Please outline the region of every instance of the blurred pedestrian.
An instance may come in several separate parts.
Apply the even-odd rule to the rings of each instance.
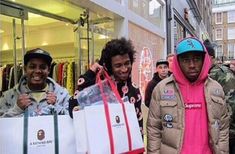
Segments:
[[[167,55],[167,60],[169,64],[169,72],[172,73],[172,66],[174,55],[175,54],[171,53]]]
[[[156,71],[153,76],[152,80],[148,82],[145,92],[145,104],[148,108],[149,107],[151,98],[152,92],[154,88],[159,82],[167,77],[168,77],[169,73],[169,65],[168,61],[163,59],[159,59],[156,63]]]

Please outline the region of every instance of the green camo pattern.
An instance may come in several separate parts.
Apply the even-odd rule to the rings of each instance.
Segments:
[[[235,139],[235,75],[228,67],[221,65],[213,65],[213,66],[210,71],[210,77],[220,83],[224,90],[226,101],[229,104],[231,112],[230,130],[230,137],[234,137]]]

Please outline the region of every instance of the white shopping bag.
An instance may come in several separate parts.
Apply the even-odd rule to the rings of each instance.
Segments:
[[[74,123],[76,139],[77,147],[77,152],[81,153],[98,154],[107,154],[111,153],[110,148],[110,140],[108,132],[106,117],[103,105],[98,105],[94,106],[85,107],[84,110],[73,112],[74,119]],[[114,143],[114,149],[115,153],[124,153],[129,152],[127,131],[126,126],[126,121],[125,123],[123,112],[120,104],[109,104],[109,115],[111,122],[111,126]],[[130,131],[132,152],[140,153],[144,151],[144,146],[139,127],[135,112],[134,105],[129,103],[125,103],[125,106],[127,115],[127,119]]]
[[[140,131],[136,114],[134,104],[127,103],[123,103],[115,87],[110,78],[108,78],[107,81],[110,85],[111,90],[115,95],[116,98],[107,99],[107,94],[106,96],[103,88],[101,80],[99,79],[97,84],[100,86],[100,93],[103,99],[102,103],[90,102],[86,107],[86,104],[82,105],[82,110],[73,112],[76,140],[77,148],[77,152],[81,153],[98,154],[138,153],[144,152],[144,146]],[[86,89],[86,92],[90,94],[92,93],[96,94],[97,86],[92,86],[93,89]],[[108,102],[115,99],[118,103]],[[87,100],[87,98],[79,98],[78,100]],[[109,89],[105,87],[106,94]],[[86,95],[82,95],[82,97],[86,97]],[[92,95],[90,95],[91,99],[92,101]],[[104,75],[107,77],[107,74]]]
[[[74,132],[73,121],[70,117],[69,115],[59,115],[58,118],[58,126],[59,148],[59,154],[77,154],[76,149],[75,133]]]
[[[39,150],[41,154],[42,153],[55,153],[55,135],[54,130],[55,128],[54,123],[53,116],[39,116],[41,117],[36,117],[28,118],[28,125],[27,130],[26,130],[24,135],[28,135],[28,136],[24,136],[24,142],[27,142],[27,149],[27,153],[32,154],[38,153]]]
[[[0,154],[23,154],[23,118],[0,118]]]
[[[79,111],[73,112],[73,119],[75,134],[76,143],[76,147],[77,153],[82,154],[86,154],[88,151],[87,134],[86,127],[85,110],[81,110]]]
[[[56,118],[58,118],[58,127],[57,131],[58,137],[57,135],[58,141],[57,150],[55,150],[55,132],[54,121],[53,116],[47,116],[29,117],[28,120],[27,135],[24,135],[25,129],[23,129],[25,124],[24,121],[24,117],[12,118],[0,118],[0,154],[22,154],[26,153],[31,154],[51,154],[55,153],[62,154],[76,154],[76,147],[74,134],[73,123],[71,118],[67,115],[60,115]],[[24,152],[24,144],[27,144],[27,148]]]

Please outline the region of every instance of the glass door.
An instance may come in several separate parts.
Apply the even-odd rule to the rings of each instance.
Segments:
[[[11,88],[17,83],[19,79],[22,74],[23,69],[22,68],[22,61],[25,50],[24,24],[24,20],[27,16],[26,12],[23,10],[11,7],[0,3],[0,8],[1,6],[0,13],[0,67],[2,74],[0,81],[2,86],[0,88],[0,93],[7,90]]]

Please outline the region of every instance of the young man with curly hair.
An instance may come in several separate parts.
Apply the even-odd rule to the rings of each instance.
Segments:
[[[103,49],[102,52],[99,62],[94,63],[87,72],[79,77],[77,84],[77,90],[74,97],[81,91],[85,88],[94,84],[95,84],[96,79],[96,75],[99,69],[105,69],[111,77],[116,84],[117,89],[121,97],[123,97],[128,96],[129,100],[129,102],[134,104],[136,112],[137,118],[139,122],[141,133],[143,132],[143,121],[141,107],[141,96],[139,88],[132,82],[131,77],[132,65],[134,61],[135,60],[134,55],[136,52],[130,40],[128,40],[124,38],[119,38],[121,39],[114,39],[108,42]],[[70,98],[69,109],[70,115],[72,118],[72,111],[76,110],[76,106],[78,106],[78,103],[76,99],[72,98],[71,100]]]

